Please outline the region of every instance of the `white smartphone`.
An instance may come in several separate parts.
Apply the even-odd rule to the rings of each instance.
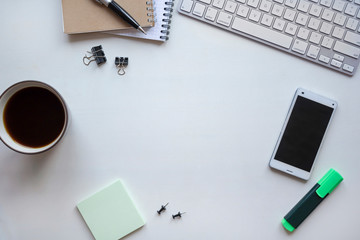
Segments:
[[[336,101],[327,98],[316,94],[307,90],[299,88],[296,92],[287,115],[286,119],[281,131],[269,163],[270,167],[274,168],[305,180],[309,179],[316,158],[326,132],[332,119],[335,110],[337,106]]]

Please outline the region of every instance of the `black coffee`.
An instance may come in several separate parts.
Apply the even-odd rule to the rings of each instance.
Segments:
[[[54,141],[59,136],[63,129],[65,121],[65,111],[61,102],[58,97],[48,90],[40,87],[29,87],[21,90],[14,94],[8,101],[5,107],[3,117],[6,129],[10,136],[17,142],[25,146],[35,148],[39,148],[47,145]]]

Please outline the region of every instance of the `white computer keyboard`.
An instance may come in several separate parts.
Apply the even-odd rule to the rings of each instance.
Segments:
[[[235,33],[255,40],[335,70],[350,75],[354,74],[360,62],[360,0],[348,1],[336,0],[223,0],[180,0],[178,11],[184,14]]]

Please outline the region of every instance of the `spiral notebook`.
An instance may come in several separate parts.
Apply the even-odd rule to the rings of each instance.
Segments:
[[[65,34],[70,34],[94,32],[99,32],[123,29],[131,29],[132,27],[109,9],[93,0],[62,0],[63,20],[63,26]],[[154,19],[152,13],[153,6],[151,0],[114,0],[122,7],[143,27],[150,27],[154,26]]]
[[[174,4],[174,0],[153,0],[153,12],[148,14],[154,16],[154,21],[155,25],[153,27],[145,28],[143,29],[148,33],[146,35],[134,29],[128,29],[113,31],[105,32],[107,33],[122,36],[132,37],[139,38],[154,40],[159,41],[167,41],[169,38],[169,30],[171,22],[173,8]]]

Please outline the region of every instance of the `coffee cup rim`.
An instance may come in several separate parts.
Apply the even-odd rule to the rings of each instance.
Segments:
[[[17,144],[10,144],[5,140],[0,131],[0,140],[8,147],[14,151],[23,154],[29,154],[29,155],[42,153],[51,149],[58,144],[63,137],[65,133],[68,126],[69,118],[69,114],[67,106],[65,101],[59,92],[55,88],[48,84],[41,81],[33,80],[25,80],[16,83],[8,87],[0,96],[0,102],[6,94],[12,89],[16,88],[19,85],[27,85],[17,90],[11,94],[4,104],[4,108],[5,108],[7,101],[17,92],[27,87],[43,87],[48,90],[52,92],[60,101],[63,107],[65,114],[64,125],[61,132],[57,138],[50,143],[42,147],[38,148],[34,148],[30,147],[20,144],[13,140],[13,143]],[[2,113],[0,117],[3,118],[3,110],[0,112]],[[11,137],[5,129],[6,134],[11,138]],[[19,146],[19,148],[14,147],[13,145]],[[0,120],[3,122],[3,119]]]

